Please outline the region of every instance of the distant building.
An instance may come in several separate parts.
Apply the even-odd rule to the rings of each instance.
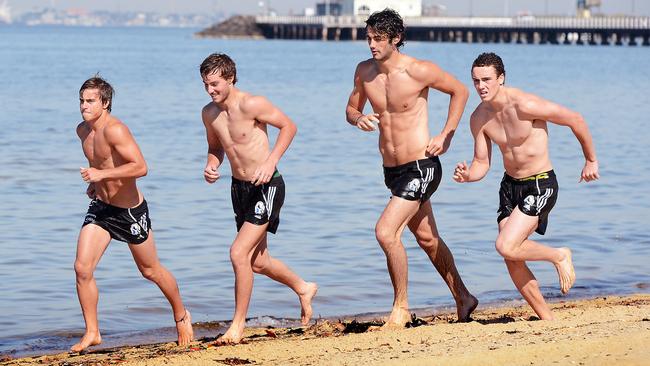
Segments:
[[[316,4],[316,15],[321,16],[330,15],[334,16],[338,16],[342,15],[342,6],[341,1],[327,1],[321,2]]]
[[[364,16],[372,14],[373,12],[380,11],[386,8],[390,8],[398,12],[403,17],[417,17],[422,15],[422,0],[341,0],[342,14],[347,15],[353,15]]]
[[[11,9],[6,0],[0,2],[0,23],[12,24]]]

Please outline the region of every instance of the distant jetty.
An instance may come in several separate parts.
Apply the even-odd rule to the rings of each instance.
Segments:
[[[225,38],[227,39],[238,38],[263,39],[264,37],[262,30],[258,25],[254,16],[233,16],[222,22],[195,33],[196,36],[202,38]]]
[[[650,17],[608,17],[586,18],[560,17],[419,17],[405,18],[407,29],[407,38],[412,41],[475,43],[557,44],[650,46]],[[288,39],[300,40],[304,39],[328,41],[361,40],[365,39],[365,17],[355,16],[236,16],[198,33],[202,37]]]

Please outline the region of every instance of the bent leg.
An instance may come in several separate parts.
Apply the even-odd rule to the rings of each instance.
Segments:
[[[191,314],[184,307],[176,280],[173,276],[160,262],[157,254],[154,237],[153,230],[150,230],[149,235],[146,241],[140,244],[129,244],[129,248],[136,264],[142,275],[147,279],[155,283],[160,289],[171,305],[178,335],[178,345],[184,346],[190,343],[193,339],[193,332],[191,322]]]
[[[312,309],[311,302],[318,289],[317,284],[312,282],[306,282],[281,261],[274,258],[269,254],[267,240],[267,236],[265,235],[254,250],[251,261],[253,272],[263,274],[270,278],[287,286],[293,290],[298,295],[301,306],[301,322],[304,326],[308,324],[312,315]]]
[[[524,261],[513,261],[505,259],[505,262],[510,275],[516,287],[541,320],[552,320],[554,319],[551,311],[544,299],[539,288],[538,282]]]
[[[80,303],[86,327],[84,335],[80,341],[71,347],[72,352],[79,352],[90,346],[101,344],[101,338],[97,316],[98,291],[94,275],[94,271],[99,261],[109,244],[111,239],[110,235],[107,231],[96,225],[89,224],[82,227],[78,238],[76,258],[74,265],[76,277],[76,286],[78,298]]]
[[[500,232],[496,241],[496,249],[506,260],[515,261],[547,261],[553,263],[558,273],[562,293],[567,293],[575,281],[575,274],[572,261],[570,248],[553,248],[528,239],[536,228],[538,223],[538,218],[534,216],[527,216],[516,207],[507,219],[502,220],[499,226]]]
[[[415,236],[418,243],[428,256],[430,260],[448,286],[455,300],[457,308],[458,321],[461,322],[469,321],[471,314],[478,305],[478,301],[474,296],[469,293],[462,280],[455,265],[454,259],[452,254],[448,247],[440,236],[434,218],[430,202],[428,200],[421,205],[419,210],[408,223],[409,228]]]
[[[419,201],[410,201],[397,197],[393,196],[383,212],[376,225],[375,231],[376,237],[380,245],[386,256],[387,265],[394,291],[394,299],[391,314],[386,322],[386,326],[403,326],[410,320],[410,316],[408,308],[408,296],[407,292],[408,284],[408,265],[406,252],[401,239],[404,228],[409,221],[418,211]]]

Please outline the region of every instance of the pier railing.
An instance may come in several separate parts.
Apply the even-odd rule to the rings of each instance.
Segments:
[[[506,27],[519,28],[523,27],[532,28],[570,28],[593,29],[650,29],[650,17],[600,17],[586,18],[564,17],[540,17],[524,16],[522,17],[406,17],[404,21],[407,26],[442,27],[497,27],[501,28]],[[357,16],[256,16],[257,24],[317,24],[331,26],[365,27],[365,17]]]
[[[403,20],[407,26],[407,36],[411,40],[450,42],[499,42],[571,44],[606,44],[650,45],[650,17],[595,17],[591,18],[523,16],[519,17],[407,17]],[[256,23],[263,31],[266,38],[340,40],[357,40],[365,37],[365,16],[256,16]]]

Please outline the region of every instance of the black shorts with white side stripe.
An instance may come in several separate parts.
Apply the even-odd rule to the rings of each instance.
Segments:
[[[510,215],[516,206],[526,215],[539,217],[538,226],[535,231],[542,235],[546,232],[548,221],[548,216],[556,202],[559,188],[556,177],[552,169],[550,171],[523,178],[515,178],[505,174],[501,182],[499,194],[500,200],[497,222],[499,222]]]
[[[384,167],[384,180],[385,184],[391,191],[392,195],[401,198],[412,201],[418,200],[424,202],[429,199],[439,186],[442,176],[442,170],[439,158],[437,156],[410,162],[394,167]]]
[[[257,186],[250,182],[239,180],[233,177],[231,188],[231,197],[238,232],[246,221],[256,225],[263,225],[268,223],[267,231],[275,234],[278,228],[280,211],[284,202],[285,194],[285,185],[282,176],[276,171],[272,178],[268,183]]]
[[[149,212],[146,200],[143,200],[138,206],[131,208],[124,208],[111,205],[96,198],[90,202],[88,210],[81,227],[91,224],[97,225],[107,231],[113,239],[131,244],[141,244],[147,240],[151,226],[151,221],[149,216]]]

